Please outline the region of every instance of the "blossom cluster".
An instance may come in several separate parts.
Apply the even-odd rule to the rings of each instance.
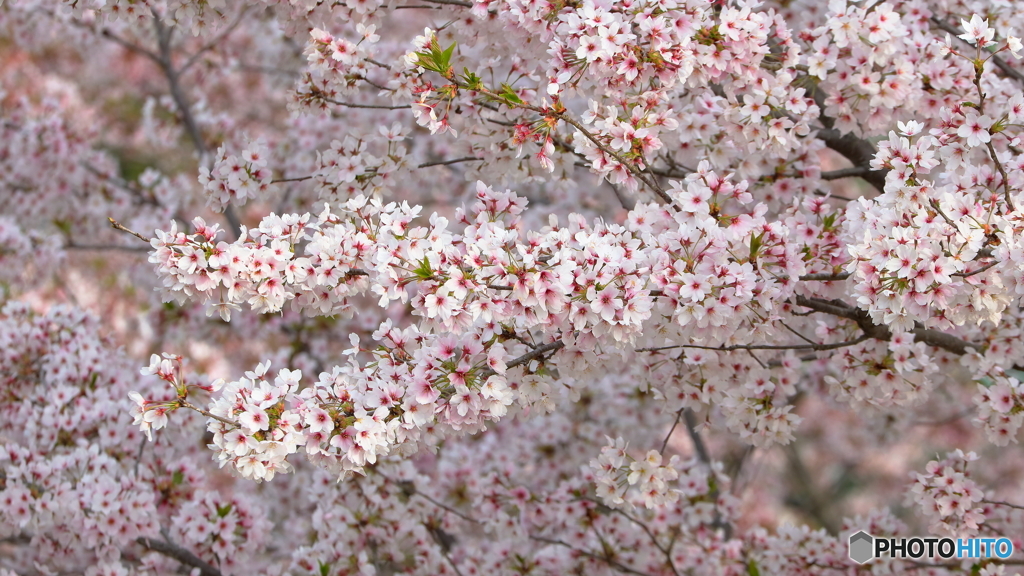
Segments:
[[[485,420],[495,420],[505,415],[513,401],[524,407],[540,403],[544,393],[533,377],[518,374],[515,394],[506,379],[505,348],[495,337],[484,343],[468,338],[463,340],[399,330],[385,322],[373,336],[381,343],[373,363],[364,367],[355,361],[330,373],[322,373],[315,385],[300,390],[301,372],[282,369],[271,383],[266,376],[270,363],[263,363],[238,381],[210,386],[221,393],[203,414],[209,415],[214,449],[222,466],[229,464],[247,479],[270,480],[278,473],[287,473],[293,469],[286,457],[303,449],[312,462],[338,474],[360,470],[405,444],[414,444],[430,429],[442,424],[452,430],[478,429]],[[135,417],[144,429],[152,428],[151,419],[144,415]],[[146,407],[144,413],[161,410],[161,406]],[[359,351],[357,339],[350,354]]]
[[[984,509],[978,506],[984,497],[984,492],[970,476],[967,468],[970,463],[977,460],[978,456],[974,452],[965,453],[958,450],[948,454],[944,460],[934,460],[928,463],[924,474],[915,474],[916,478],[910,490],[910,496],[932,522],[929,528],[933,533],[963,537],[970,537],[976,535],[985,520]]]
[[[670,489],[671,483],[679,478],[678,469],[682,467],[677,456],[673,456],[667,465],[662,465],[662,455],[654,450],[649,451],[642,459],[630,459],[625,444],[620,437],[615,444],[602,448],[600,456],[590,463],[596,474],[597,495],[609,506],[623,506],[626,502],[627,490],[636,491],[629,499],[640,498],[648,509],[674,503],[682,495],[691,498],[707,493],[707,482],[702,478],[685,479],[679,483],[687,487],[685,491]]]
[[[222,211],[230,204],[245,204],[247,200],[260,198],[266,193],[271,181],[271,173],[267,166],[268,149],[264,141],[258,139],[249,143],[239,156],[228,154],[225,145],[219,148],[211,168],[199,167],[199,182],[207,196],[208,204],[218,211]]]
[[[990,386],[986,386],[982,383],[978,382],[978,392],[974,400],[979,409],[975,420],[982,424],[990,441],[999,446],[1005,446],[1011,442],[1017,443],[1016,436],[1024,421],[1024,392],[1019,381],[1012,377],[1001,376],[994,379],[989,379]]]
[[[0,66],[0,278],[20,291],[31,269],[53,269],[56,282],[18,296],[42,309],[63,299],[101,310],[137,358],[153,355],[142,379],[88,316],[58,306],[38,315],[0,295],[0,545],[19,574],[143,575],[178,571],[285,574],[850,574],[844,538],[861,528],[877,535],[905,535],[925,528],[887,507],[919,454],[976,447],[984,460],[957,451],[913,478],[911,497],[935,532],[977,535],[1020,532],[1020,460],[1005,452],[1023,423],[1024,249],[1021,64],[1023,13],[1007,2],[749,0],[379,1],[82,0],[55,7],[42,0],[10,0],[3,9],[0,42],[14,54]],[[875,563],[876,573],[1000,573],[995,561],[975,566]],[[145,238],[156,227],[146,271],[125,229]],[[205,198],[217,214],[191,219]]]

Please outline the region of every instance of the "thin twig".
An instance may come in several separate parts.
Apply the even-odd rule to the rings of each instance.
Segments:
[[[1015,211],[1016,209],[1010,195],[1009,181],[1008,176],[1003,166],[991,141],[988,141],[986,145],[992,159],[1002,179],[1002,183],[1004,200],[1011,211]]]
[[[1024,506],[1018,505],[1003,501],[996,501],[984,499],[981,502],[994,505],[1003,506],[1011,508],[1020,510],[1024,510]]]
[[[798,337],[808,343],[814,345],[821,345],[806,337],[785,323],[780,320],[780,324],[785,328]]]
[[[595,500],[589,500],[613,512],[621,515],[642,529],[647,535],[656,548],[664,554],[667,564],[675,576],[680,576],[672,557],[672,542],[667,547],[660,544],[655,535],[647,525],[624,511],[616,508],[610,508]]]
[[[952,276],[967,278],[979,274],[988,270],[995,266],[999,263],[997,260],[986,265],[979,269],[969,273],[954,273],[950,275]]]
[[[134,231],[127,228],[109,216],[107,220],[111,223],[112,227],[121,231],[129,233],[146,242],[149,243],[152,239],[144,236]]]
[[[183,73],[196,63],[203,54],[214,48],[228,37],[237,27],[241,23],[250,8],[246,6],[241,9],[234,21],[230,24],[215,37],[205,44],[184,63],[178,70],[179,74]]]
[[[456,159],[437,161],[423,163],[417,166],[417,168],[424,168],[428,167],[449,165],[463,162],[476,161],[481,161],[485,160],[480,158],[474,157],[464,157]]]
[[[679,423],[682,417],[684,409],[681,409],[676,412],[676,416],[672,425],[670,429],[664,439],[661,446],[659,451],[663,456],[667,446],[668,442]]]
[[[64,246],[65,249],[85,250],[106,251],[111,250],[133,252],[145,252],[149,251],[149,248],[138,246],[106,245],[97,245],[85,244],[69,243]]]
[[[565,547],[587,557],[601,561],[616,569],[616,570],[637,576],[653,576],[649,574],[629,567],[617,561],[606,555],[602,555],[591,552],[581,548],[577,548],[561,540],[543,537],[541,536],[531,535],[529,538],[536,541]]]
[[[155,62],[159,62],[160,58],[157,54],[145,48],[124,39],[108,29],[103,29],[99,31],[100,35],[113,41],[132,52],[134,52],[152,60]],[[88,25],[82,24],[83,27]]]
[[[353,103],[340,101],[325,97],[320,97],[319,99],[332,104],[349,108],[370,109],[382,109],[389,110],[410,109],[412,105],[377,105]]]
[[[426,500],[432,504],[469,522],[476,524],[482,524],[480,521],[465,514],[452,507],[440,502],[429,496],[417,490],[413,486],[413,495],[418,496]]]
[[[204,416],[214,419],[227,425],[232,426],[237,428],[242,426],[239,423],[223,417],[214,414],[206,410],[193,405],[185,400],[178,400],[181,407],[187,408],[197,412]]]
[[[308,180],[315,177],[312,175],[305,176],[289,178],[284,178],[271,180],[271,184],[285,183],[290,182],[296,182]]]
[[[855,199],[848,197],[831,193],[832,192],[826,192],[819,190],[815,190],[814,195],[822,197],[826,197],[836,199],[841,201],[850,202]]]
[[[1005,60],[996,55],[992,55],[991,60],[1004,74],[1024,84],[1024,74],[1010,67]],[[951,25],[935,16],[931,16],[930,21],[942,30],[947,32],[958,38],[966,44],[971,45],[969,42],[959,37],[962,33]]]
[[[473,4],[462,0],[422,0],[429,3],[447,5],[459,6],[463,7],[472,8]]]

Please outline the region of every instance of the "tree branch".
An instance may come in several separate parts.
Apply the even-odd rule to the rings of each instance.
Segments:
[[[402,109],[410,109],[412,105],[380,105],[362,104],[339,101],[326,97],[321,96],[319,99],[331,104],[350,108],[371,109],[397,110]]]
[[[832,180],[850,177],[862,177],[872,171],[869,167],[861,166],[855,166],[821,173],[821,178],[824,180]]]
[[[159,51],[156,61],[168,81],[170,92],[173,100],[180,113],[188,135],[201,159],[207,154],[207,148],[188,102],[181,88],[179,72],[173,66],[170,37],[171,29],[167,28],[158,14],[153,11],[154,25],[157,37]]]
[[[423,163],[418,165],[417,168],[424,168],[428,167],[450,165],[463,162],[478,161],[484,161],[484,159],[475,157],[463,157],[454,159],[428,162]]]
[[[638,352],[651,352],[671,349],[684,348],[708,350],[714,351],[763,350],[809,350],[822,351],[831,350],[854,345],[867,340],[867,335],[853,340],[829,344],[819,344],[815,343],[807,344],[779,345],[763,345],[755,344],[724,346],[708,346],[692,344],[682,344],[648,348],[642,348],[635,350]]]
[[[108,220],[113,228],[121,231],[126,232],[148,243],[151,242],[151,239],[136,232],[127,228],[112,218],[108,217]]]
[[[708,450],[697,428],[698,425],[696,416],[691,409],[688,408],[683,410],[683,420],[699,460],[706,465],[710,474],[714,474],[714,470],[713,463]],[[732,531],[732,525],[728,522],[724,521],[718,508],[717,503],[719,492],[716,486],[709,486],[709,496],[715,501],[715,516],[712,526],[723,529],[725,540],[731,539]]]
[[[190,551],[180,547],[172,543],[168,540],[161,540],[144,537],[139,537],[136,541],[143,546],[148,549],[173,559],[184,565],[200,569],[200,576],[222,576],[220,570],[198,557]]]
[[[108,245],[79,244],[71,242],[64,246],[65,249],[104,251],[111,250],[133,252],[148,252],[150,249],[140,246]]]
[[[870,170],[870,163],[876,153],[875,146],[869,142],[850,133],[843,134],[834,128],[834,119],[824,114],[826,94],[818,88],[814,88],[812,95],[820,110],[819,120],[825,128],[817,133],[817,137],[823,141],[827,146],[850,160],[854,168],[864,170],[863,174],[855,174],[868,182],[880,192],[884,190],[885,176],[888,170]]]
[[[553,342],[536,347],[529,352],[507,363],[505,368],[512,368],[526,364],[540,357],[546,353],[556,351],[562,349],[565,345],[563,341],[559,341]],[[485,379],[493,375],[497,374],[494,370],[487,368],[480,372],[480,377]]]
[[[892,333],[886,326],[875,324],[866,311],[852,307],[842,301],[834,300],[829,301],[797,295],[794,303],[799,306],[852,320],[856,322],[866,337],[887,341],[891,339]],[[923,327],[919,322],[911,332],[915,336],[915,340],[923,342],[934,347],[943,349],[958,355],[964,355],[969,349],[982,350],[980,345],[964,341],[952,335],[936,330]]]
[[[422,0],[429,3],[445,5],[459,6],[469,8],[473,7],[473,3],[460,0]]]

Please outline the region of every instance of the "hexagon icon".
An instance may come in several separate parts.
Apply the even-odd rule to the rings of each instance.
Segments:
[[[859,531],[849,537],[849,555],[850,559],[859,564],[863,564],[874,558],[873,549],[873,537],[864,531]]]

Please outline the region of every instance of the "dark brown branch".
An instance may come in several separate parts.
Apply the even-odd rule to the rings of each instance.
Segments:
[[[505,368],[512,368],[527,364],[532,361],[539,358],[549,352],[554,352],[564,348],[565,344],[560,340],[536,347],[529,352],[507,363]],[[480,377],[484,379],[496,374],[492,369],[486,368],[480,372]]]
[[[856,174],[880,191],[884,191],[885,176],[888,170],[870,170],[870,163],[876,153],[875,146],[869,142],[850,133],[843,134],[834,128],[834,119],[824,114],[826,95],[822,90],[815,88],[812,95],[820,110],[819,120],[825,128],[817,133],[817,137],[823,141],[828,147],[844,156],[857,168],[865,170],[864,174]]]
[[[650,352],[681,348],[697,349],[715,351],[735,351],[742,350],[746,351],[755,350],[811,350],[820,351],[831,350],[854,345],[867,340],[867,335],[853,340],[829,344],[820,344],[766,345],[751,344],[745,345],[719,346],[707,346],[691,344],[682,344],[659,347],[637,349],[637,352]]]
[[[139,537],[136,541],[143,546],[148,549],[173,559],[184,565],[200,569],[200,576],[222,576],[221,572],[215,567],[198,557],[190,551],[180,547],[168,541],[143,537]]]
[[[843,273],[834,274],[824,273],[816,273],[803,275],[799,277],[799,280],[804,281],[842,281],[848,279],[852,274],[845,272]]]
[[[969,273],[965,273],[961,272],[951,274],[951,276],[958,277],[967,278],[986,271],[997,265],[999,263],[997,260],[986,265],[979,269]]]
[[[32,537],[29,533],[21,532],[8,537],[0,538],[0,544],[6,544],[19,545],[30,544],[32,540]]]
[[[824,180],[832,180],[851,177],[861,177],[871,172],[871,168],[864,166],[855,166],[821,173],[821,178]]]
[[[821,119],[823,123],[827,122],[827,128],[819,131],[817,135],[828,147],[844,156],[858,167],[868,167],[876,152],[873,145],[851,133],[843,134],[831,127],[834,122],[822,114]],[[887,170],[868,170],[864,173],[858,175],[878,190],[883,191]]]
[[[842,301],[834,300],[829,301],[797,295],[793,301],[796,305],[817,311],[853,320],[867,337],[887,341],[892,338],[892,333],[886,326],[875,324],[866,311],[852,307]],[[960,339],[952,335],[937,330],[925,328],[919,323],[915,323],[915,327],[911,332],[917,341],[923,342],[931,346],[943,349],[958,355],[964,355],[969,349],[980,350],[981,346]]]

